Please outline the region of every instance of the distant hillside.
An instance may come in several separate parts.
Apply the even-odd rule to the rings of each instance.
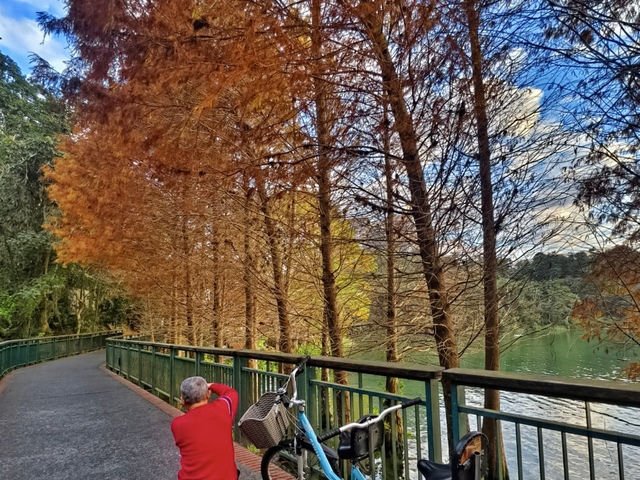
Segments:
[[[511,265],[502,272],[501,281],[504,294],[502,305],[503,319],[524,329],[530,329],[548,326],[567,326],[571,324],[570,315],[575,304],[594,292],[594,286],[585,280],[590,270],[593,256],[585,251],[566,255],[559,253],[538,253],[530,260],[525,260]]]
[[[525,260],[516,264],[514,269],[514,273],[517,278],[538,281],[543,281],[569,278],[584,278],[589,272],[593,256],[586,252],[579,252],[567,255],[556,253],[547,254],[541,253],[536,254],[532,260]]]

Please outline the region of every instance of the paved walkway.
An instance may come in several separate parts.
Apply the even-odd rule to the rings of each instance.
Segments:
[[[23,480],[71,480],[94,479],[117,480],[176,480],[179,463],[179,455],[170,431],[170,423],[177,410],[167,406],[161,408],[149,400],[150,394],[134,387],[130,387],[100,366],[104,361],[104,351],[98,351],[16,370],[0,382],[0,479]],[[238,465],[241,471],[240,480],[259,480],[260,476],[253,472],[260,458],[237,446]]]

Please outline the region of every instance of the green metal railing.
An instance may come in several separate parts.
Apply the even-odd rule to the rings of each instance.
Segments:
[[[104,348],[108,337],[121,334],[121,331],[105,332],[87,334],[45,337],[13,340],[0,342],[0,378],[17,368],[76,354]]]
[[[603,478],[640,478],[640,427],[636,420],[640,417],[640,385],[607,381],[567,378],[465,369],[452,369],[443,371],[442,378],[451,385],[452,403],[452,425],[454,438],[458,439],[464,432],[468,420],[478,430],[486,417],[501,421],[503,433],[515,446],[511,461],[510,478],[528,478],[553,479],[588,478],[592,480]],[[519,399],[525,404],[532,405],[524,396],[532,397],[543,407],[541,411],[509,411],[503,406],[500,411],[486,409],[470,403],[481,403],[480,391],[464,387],[488,388],[500,391],[502,397],[510,396],[513,410]],[[526,448],[523,442],[525,429],[530,437]],[[528,454],[529,466],[524,466],[523,453]],[[474,393],[476,402],[464,399]],[[614,406],[615,411],[608,411],[607,406]],[[498,452],[503,446],[496,442]]]
[[[421,391],[425,402],[414,410],[403,411],[400,426],[391,420],[389,440],[382,448],[387,454],[378,459],[380,469],[376,478],[419,478],[415,469],[416,459],[425,457],[439,461],[446,441],[441,432],[442,397],[439,392],[440,380],[451,386],[452,406],[452,435],[458,440],[469,423],[472,429],[481,429],[483,418],[499,419],[504,433],[505,450],[511,478],[569,479],[640,478],[640,409],[640,385],[635,384],[464,369],[445,370],[434,367],[359,361],[326,357],[312,357],[298,383],[300,396],[307,400],[307,414],[317,432],[324,432],[350,419],[378,411],[404,398],[384,392],[384,378],[391,376],[403,379],[413,392]],[[107,366],[116,372],[175,405],[179,400],[179,386],[182,378],[200,374],[209,380],[233,385],[240,393],[240,413],[244,412],[264,391],[274,391],[286,378],[285,373],[302,357],[265,352],[191,347],[112,338],[107,341]],[[501,390],[502,406],[499,412],[482,408],[484,389]],[[339,385],[331,380],[335,371],[350,371],[349,385]],[[321,369],[329,372],[328,379],[322,380]],[[617,411],[606,411],[607,404]],[[236,430],[236,439],[241,440],[240,432]],[[416,390],[416,382],[423,386]]]
[[[442,457],[439,409],[439,379],[442,368],[407,364],[397,365],[381,362],[358,361],[328,357],[311,357],[303,374],[298,380],[299,396],[307,401],[307,414],[313,426],[319,433],[335,428],[349,419],[354,420],[365,414],[378,412],[387,406],[407,398],[384,392],[384,381],[388,376],[420,383],[425,401],[412,409],[404,410],[400,418],[391,417],[389,433],[382,449],[388,453],[378,458],[378,471],[386,471],[385,478],[416,478],[415,468],[418,458],[429,458],[440,461]],[[282,372],[287,371],[300,360],[302,356],[254,351],[205,348],[154,343],[136,340],[111,338],[107,342],[107,367],[175,406],[179,401],[179,385],[187,376],[202,375],[209,381],[225,383],[234,387],[239,393],[240,400],[239,411],[243,412],[266,391],[274,391],[288,377]],[[353,385],[340,385],[330,380],[336,371],[350,372],[354,380]],[[329,380],[322,380],[321,369],[328,373]],[[379,391],[365,385],[380,384]],[[235,438],[241,441],[240,432],[236,429]]]

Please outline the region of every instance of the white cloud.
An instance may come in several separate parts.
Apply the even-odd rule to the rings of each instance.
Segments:
[[[51,36],[45,38],[36,21],[28,18],[12,18],[8,16],[0,8],[0,48],[25,69],[27,58],[30,53],[35,53],[45,59],[56,69],[60,71],[65,67],[64,63],[69,57],[65,41]],[[37,0],[32,0],[35,4]]]
[[[540,109],[544,92],[540,89],[532,86],[520,88],[500,82],[496,82],[494,88],[500,91],[504,99],[502,103],[497,103],[497,110],[490,113],[494,119],[492,126],[496,133],[503,132],[511,136],[523,136],[529,134],[534,127],[539,123],[540,117]]]

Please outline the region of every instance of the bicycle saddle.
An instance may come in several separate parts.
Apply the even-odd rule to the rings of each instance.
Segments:
[[[451,466],[448,464],[441,464],[427,460],[418,460],[418,468],[419,472],[423,475],[426,480],[452,480],[452,475]]]
[[[472,431],[462,437],[456,446],[450,464],[441,464],[428,460],[419,460],[417,465],[420,473],[424,476],[425,480],[474,480],[479,479],[483,470],[482,459],[482,442],[485,437],[481,432]],[[476,462],[480,463],[476,467]]]

